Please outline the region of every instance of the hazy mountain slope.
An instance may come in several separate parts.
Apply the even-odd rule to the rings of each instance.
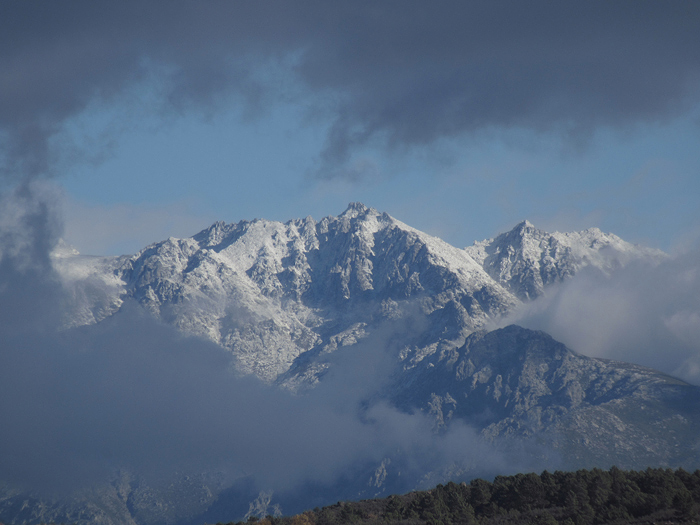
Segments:
[[[52,254],[53,266],[61,277],[70,296],[70,302],[67,306],[63,322],[66,327],[71,327],[92,324],[100,321],[116,312],[123,305],[124,283],[120,277],[121,270],[128,257],[109,257],[87,256],[80,255],[76,250],[61,243]]]
[[[368,403],[385,401],[407,413],[422,412],[433,420],[435,436],[447,436],[444,446],[453,446],[449,436],[461,436],[459,429],[472,428],[489,447],[483,446],[467,433],[453,461],[445,463],[439,451],[431,451],[441,462],[417,468],[425,458],[412,458],[410,450],[397,450],[369,472],[345,478],[335,497],[328,492],[326,501],[336,501],[344,496],[358,499],[422,488],[449,480],[468,480],[477,475],[489,477],[497,473],[617,466],[621,468],[680,467],[692,470],[700,467],[700,388],[644,367],[578,355],[545,333],[512,326],[490,332],[478,331],[469,336],[461,348],[444,347],[395,376],[378,397]],[[279,494],[284,509],[293,509],[305,495],[295,494],[291,499]],[[306,509],[319,504],[310,494]]]
[[[34,525],[38,523],[63,523],[101,525],[176,524],[186,522],[189,518],[195,523],[204,523],[198,517],[214,502],[221,488],[215,479],[206,476],[185,477],[166,485],[150,486],[124,472],[110,480],[73,494],[69,498],[64,495],[48,498],[0,485],[0,522],[16,525]]]
[[[700,388],[643,367],[577,355],[544,333],[511,326],[490,332],[479,331],[469,336],[463,346],[436,352],[409,369],[385,390],[383,398],[409,413],[419,409],[433,418],[437,435],[447,432],[458,422],[479,430],[484,440],[494,445],[494,453],[510,460],[511,473],[526,464],[527,470],[568,469],[596,466],[603,467],[640,468],[666,466],[693,469],[700,466]],[[0,519],[14,523],[61,520],[84,524],[115,524],[199,523],[231,519],[231,509],[245,509],[251,493],[237,489],[217,492],[216,484],[193,478],[156,490],[126,476],[70,500],[45,501],[7,488],[0,492]],[[476,476],[493,476],[479,461],[455,464],[417,471],[409,451],[398,450],[390,457],[385,458],[373,473],[362,471],[346,476],[336,488],[325,487],[319,501],[319,488],[276,495],[274,503],[282,502],[284,512],[296,512],[343,498],[358,498],[411,490],[451,479],[458,481]],[[484,453],[485,449],[473,449],[475,442],[467,442],[465,452]]]
[[[578,355],[545,333],[512,325],[504,329],[471,334],[461,348],[434,354],[393,388],[390,394],[395,403],[405,409],[420,408],[434,415],[437,427],[449,425],[450,420],[460,419],[478,427],[488,440],[536,437],[560,454],[566,468],[609,465],[631,468],[642,468],[649,465],[700,467],[700,388],[650,369],[630,364]]]

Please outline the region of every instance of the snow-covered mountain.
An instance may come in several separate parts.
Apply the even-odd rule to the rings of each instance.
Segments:
[[[244,221],[234,224],[216,223],[190,238],[158,242],[129,257],[85,257],[61,245],[54,255],[54,265],[72,296],[64,324],[67,328],[100,323],[135,301],[165,323],[217,343],[232,353],[239,371],[299,393],[323,385],[329,370],[350,362],[336,357],[381,352],[390,361],[377,371],[374,362],[359,365],[375,385],[367,389],[366,406],[382,402],[406,414],[422,414],[430,418],[437,436],[464,425],[515,465],[536,470],[544,468],[680,466],[700,468],[700,388],[640,366],[580,356],[546,334],[514,326],[487,331],[516,308],[587,267],[608,273],[635,260],[661,260],[664,253],[631,244],[595,228],[575,233],[547,233],[524,221],[510,231],[462,250],[407,225],[386,214],[354,202],[338,217],[296,219],[285,223],[264,220]],[[234,491],[219,493],[210,482],[184,480],[176,493],[197,495],[194,503],[180,496],[174,505],[171,492],[159,493],[126,475],[81,501],[37,504],[44,514],[25,519],[22,493],[0,492],[0,519],[22,523],[37,519],[91,523],[177,523],[177,517],[191,523],[241,517],[228,514],[232,502],[248,496]],[[418,470],[409,452],[398,450],[378,464],[346,476],[339,487],[326,488],[328,502],[347,497],[367,497],[476,474],[468,464],[430,465]],[[288,497],[296,505],[324,503],[305,493]]]
[[[402,354],[407,364],[414,364],[441,346],[458,347],[468,335],[509,312],[522,301],[537,297],[546,286],[572,275],[588,264],[606,271],[633,258],[658,256],[657,252],[635,246],[595,229],[566,234],[541,232],[525,221],[501,236],[461,250],[360,203],[353,203],[339,216],[316,221],[309,217],[283,223],[265,220],[243,221],[236,224],[217,223],[188,239],[171,239],[151,245],[130,258],[89,258],[67,254],[56,258],[56,267],[73,288],[76,302],[68,323],[73,325],[97,322],[117,311],[125,299],[136,300],[160,319],[190,333],[201,335],[234,352],[240,370],[268,381],[280,380],[291,387],[315,383],[326,367],[316,358],[367,338],[385,322],[409,315],[420,315],[425,326]]]
[[[467,253],[485,269],[489,275],[522,300],[534,299],[542,294],[546,286],[570,277],[584,267],[591,266],[607,273],[626,264],[635,259],[644,258],[659,260],[666,256],[663,252],[631,244],[610,233],[603,233],[597,227],[578,232],[564,233],[550,233],[537,229],[528,221],[523,221],[514,227],[511,231],[500,235],[493,239],[475,242],[473,246],[466,248]]]

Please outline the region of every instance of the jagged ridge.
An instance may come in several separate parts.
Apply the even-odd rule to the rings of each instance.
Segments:
[[[607,271],[631,258],[659,255],[593,229],[571,234],[547,234],[525,221],[506,234],[461,250],[360,203],[353,203],[339,216],[315,221],[310,217],[282,223],[263,220],[245,221],[228,225],[220,221],[189,239],[170,239],[150,246],[130,258],[112,259],[61,258],[57,262],[62,273],[75,281],[76,267],[83,267],[75,310],[81,313],[71,318],[71,324],[94,323],[118,310],[123,300],[131,297],[166,322],[188,332],[201,335],[233,351],[241,370],[271,381],[279,378],[292,387],[316,382],[324,367],[313,358],[364,339],[384,322],[417,310],[429,320],[421,339],[413,342],[403,357],[416,362],[435,351],[439,345],[460,346],[466,336],[512,310],[519,302],[539,296],[546,286],[575,274],[582,267],[590,264]]]

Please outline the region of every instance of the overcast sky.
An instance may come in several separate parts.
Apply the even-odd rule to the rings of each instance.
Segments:
[[[85,253],[128,253],[168,236],[190,236],[217,219],[231,222],[259,217],[280,220],[341,214],[349,201],[361,201],[460,247],[496,234],[527,218],[545,230],[569,230],[597,226],[629,240],[671,250],[696,239],[700,230],[700,5],[694,2],[497,2],[347,2],[20,2],[6,1],[0,7],[0,164],[6,186],[30,177],[50,177],[63,193],[67,239]]]

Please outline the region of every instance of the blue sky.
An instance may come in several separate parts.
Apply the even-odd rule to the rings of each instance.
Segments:
[[[26,9],[23,3],[7,4],[5,39],[13,39],[2,55],[7,64],[0,100],[16,109],[0,118],[6,187],[28,178],[50,180],[61,192],[66,240],[84,253],[125,254],[169,236],[190,236],[216,220],[317,218],[341,213],[350,201],[360,201],[460,247],[504,231],[526,218],[545,230],[573,230],[595,226],[631,241],[674,251],[694,243],[700,234],[700,63],[692,21],[697,19],[697,9],[621,2],[611,9],[598,2],[584,7],[543,2],[525,8],[506,3],[445,4],[439,11],[414,3],[359,3],[349,6],[304,2],[294,10],[273,1],[274,10],[212,3],[199,10],[187,2],[142,8],[126,3],[122,9],[78,3],[62,8]]]

